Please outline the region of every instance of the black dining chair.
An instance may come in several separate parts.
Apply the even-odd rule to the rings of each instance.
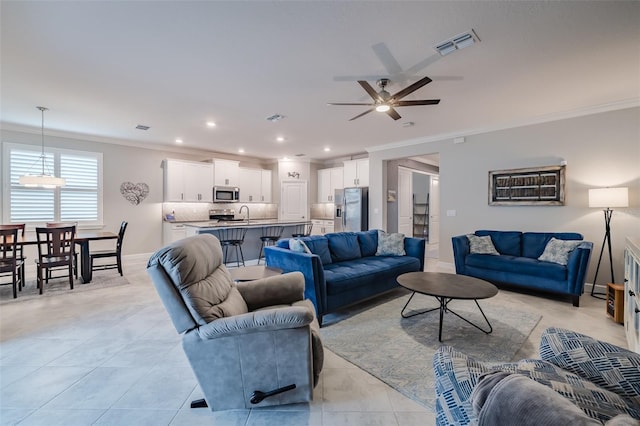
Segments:
[[[48,222],[44,225],[49,228],[64,227],[74,226],[77,230],[78,224],[77,220],[76,222]],[[78,258],[76,250],[75,252],[75,247],[72,247],[73,255],[73,263],[74,261],[73,268],[74,273],[76,280],[78,277]],[[54,278],[51,273],[60,268],[52,268],[48,270],[48,275],[47,279]]]
[[[313,225],[313,223],[309,223],[307,224],[303,224],[295,225],[294,233],[291,235],[293,238],[304,237],[310,236],[312,231]]]
[[[90,261],[90,268],[91,272],[98,270],[117,269],[120,275],[123,276],[122,261],[122,247],[124,236],[128,223],[128,222],[122,220],[120,227],[115,249],[111,250],[102,250],[90,251],[89,255]],[[93,262],[97,259],[103,259],[106,258],[115,258],[115,261],[110,263],[102,263],[96,264]]]
[[[281,238],[284,228],[283,226],[268,226],[263,228],[262,236],[260,237],[261,243],[262,241],[258,259],[258,264],[260,264],[260,259],[264,258],[263,251],[264,247],[274,245]]]
[[[0,276],[11,276],[11,282],[1,284],[6,285],[11,284],[13,288],[13,298],[17,298],[17,294],[24,286],[24,260],[21,253],[22,244],[17,244],[19,227],[11,225],[2,225],[0,228]]]
[[[66,266],[68,279],[69,279],[70,289],[73,289],[74,270],[74,258],[75,254],[74,247],[76,228],[75,226],[59,226],[57,227],[37,227],[36,231],[38,251],[38,258],[36,259],[37,269],[37,282],[40,294],[43,294],[44,284],[49,282],[49,278],[53,278],[49,272],[54,268],[59,269]]]

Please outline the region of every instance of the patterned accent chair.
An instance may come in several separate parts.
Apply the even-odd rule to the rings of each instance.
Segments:
[[[539,414],[522,413],[537,421],[542,421],[540,416],[559,417],[558,407],[569,401],[580,409],[586,420],[579,424],[619,424],[637,424],[640,417],[640,355],[614,345],[568,330],[556,328],[549,328],[543,332],[539,349],[541,359],[527,359],[512,363],[492,363],[477,361],[447,346],[443,346],[434,354],[433,365],[435,376],[436,408],[436,421],[437,425],[500,424],[496,419],[496,411],[508,412],[510,408],[517,404],[516,397],[518,389],[514,388],[504,393],[509,396],[495,401],[492,407],[478,405],[478,389],[487,384],[484,380],[497,372],[505,372],[519,379],[526,378],[525,385],[543,386],[554,391],[551,398],[540,398]],[[522,405],[526,407],[535,407],[535,394],[528,392]],[[530,424],[511,417],[503,424]],[[485,410],[491,408],[495,411],[489,416]],[[536,424],[557,424],[549,422]]]

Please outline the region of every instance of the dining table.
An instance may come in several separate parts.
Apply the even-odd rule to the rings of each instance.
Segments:
[[[90,258],[90,242],[93,241],[117,239],[119,234],[107,231],[102,231],[82,230],[76,232],[74,239],[75,244],[79,245],[80,251],[80,278],[83,283],[89,283],[92,278],[92,272]],[[27,232],[24,236],[19,235],[16,243],[23,246],[30,245],[36,245],[38,242],[35,232]]]

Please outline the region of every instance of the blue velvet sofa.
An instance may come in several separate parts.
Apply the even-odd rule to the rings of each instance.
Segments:
[[[582,234],[576,233],[550,233],[507,231],[479,230],[473,234],[480,237],[489,236],[499,255],[471,253],[469,240],[466,235],[452,237],[456,273],[486,280],[499,285],[504,284],[566,295],[570,296],[574,306],[579,306],[579,298],[583,291],[593,244],[589,242],[584,241],[570,252],[566,265],[538,260],[549,241],[553,238],[560,240],[583,240]]]
[[[378,241],[378,230],[371,230],[361,232],[346,232],[330,233],[323,236],[312,236],[300,238],[310,250],[311,254],[289,250],[289,239],[280,239],[275,246],[265,247],[266,265],[281,269],[285,272],[298,271],[303,273],[305,280],[305,296],[314,304],[320,325],[324,315],[397,287],[396,279],[400,274],[424,270],[425,239],[404,237],[405,256],[376,256]]]

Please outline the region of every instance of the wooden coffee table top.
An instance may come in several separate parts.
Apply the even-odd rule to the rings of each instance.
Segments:
[[[268,267],[264,265],[253,265],[255,266],[250,266],[235,268],[229,268],[229,271],[234,282],[240,282],[251,281],[268,277],[282,274],[282,270],[278,269],[279,268]]]
[[[455,299],[485,299],[495,296],[498,292],[498,288],[494,285],[486,281],[476,278],[463,275],[434,272],[412,272],[400,275],[397,279],[399,285],[415,292],[431,296]]]

